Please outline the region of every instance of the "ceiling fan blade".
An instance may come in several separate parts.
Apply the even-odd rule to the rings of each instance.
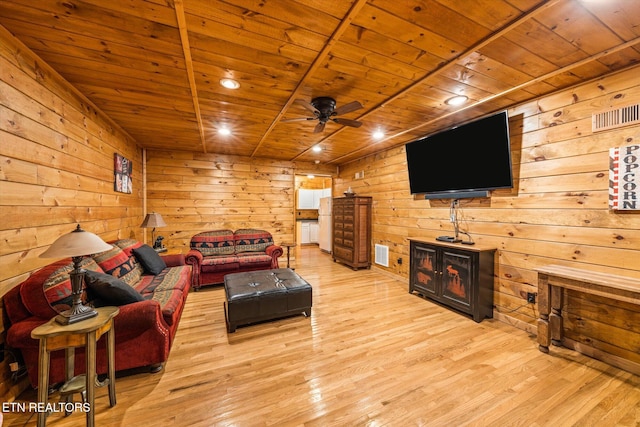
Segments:
[[[320,113],[313,105],[306,101],[302,99],[297,99],[293,102],[296,103],[297,103],[301,105],[308,110],[315,114],[319,114]]]
[[[349,103],[339,107],[334,110],[334,115],[338,115],[343,114],[357,110],[363,108],[362,104],[357,101],[353,101]]]
[[[279,121],[283,123],[290,122],[307,121],[312,120],[316,120],[316,118],[314,117],[307,117],[303,118],[295,118],[283,119]]]
[[[357,128],[361,126],[362,122],[355,120],[340,118],[334,118],[331,120],[339,124]]]
[[[325,122],[320,122],[315,126],[314,131],[314,133],[319,133],[323,131],[325,127]]]

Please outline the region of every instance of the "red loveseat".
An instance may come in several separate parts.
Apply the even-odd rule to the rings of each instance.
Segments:
[[[167,267],[155,275],[147,273],[134,252],[143,245],[135,240],[126,239],[110,242],[114,249],[83,259],[82,266],[85,270],[115,277],[136,290],[136,297],[139,301],[120,306],[120,311],[114,320],[115,342],[115,367],[118,371],[135,368],[150,367],[153,372],[157,372],[168,358],[171,347],[190,287],[191,279],[191,267],[185,264],[183,255],[170,255],[162,257]],[[32,386],[36,387],[38,383],[38,340],[31,339],[31,331],[70,306],[71,288],[68,272],[73,269],[71,259],[65,259],[46,266],[32,274],[29,278],[9,291],[3,298],[7,324],[6,344],[20,351],[24,360]],[[51,353],[49,384],[62,383],[65,378],[64,350]],[[98,374],[107,373],[106,342],[104,337],[98,341],[97,360],[97,370]],[[84,374],[85,367],[84,348],[75,348],[75,375]]]
[[[224,229],[204,232],[195,235],[191,238],[190,245],[191,250],[186,254],[186,263],[193,266],[192,286],[196,291],[203,286],[220,284],[224,282],[225,274],[259,270],[274,269],[279,268],[278,259],[283,253],[282,247],[274,244],[272,235],[268,231],[253,229],[239,229],[235,231]]]

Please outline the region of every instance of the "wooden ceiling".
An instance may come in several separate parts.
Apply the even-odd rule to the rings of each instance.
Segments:
[[[144,147],[152,149],[182,150],[340,164],[401,144],[433,132],[581,82],[640,62],[640,1],[629,0],[224,0],[1,0],[0,23],[62,75]],[[339,116],[364,122],[360,129],[329,122],[322,133],[312,133],[317,121],[280,122],[284,119],[308,117],[310,112],[294,100],[310,101],[317,96],[333,96],[338,107],[357,99],[364,108]],[[450,107],[443,101],[460,93],[470,98],[462,107]],[[235,91],[220,86],[221,78],[233,78],[242,85]],[[386,135],[377,141],[371,134],[379,128]],[[233,133],[224,137],[217,132],[227,126]],[[310,150],[317,143],[324,149],[319,154]]]

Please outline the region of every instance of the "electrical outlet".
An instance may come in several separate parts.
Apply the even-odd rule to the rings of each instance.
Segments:
[[[402,258],[398,258],[397,260],[397,264],[400,265],[402,265],[403,261],[403,260]]]
[[[527,293],[527,302],[530,303],[535,303],[536,301],[536,293],[528,292]]]

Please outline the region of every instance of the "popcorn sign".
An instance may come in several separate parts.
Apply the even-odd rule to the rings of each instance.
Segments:
[[[610,151],[609,208],[615,210],[640,210],[640,145],[630,145],[630,146],[611,148]]]

